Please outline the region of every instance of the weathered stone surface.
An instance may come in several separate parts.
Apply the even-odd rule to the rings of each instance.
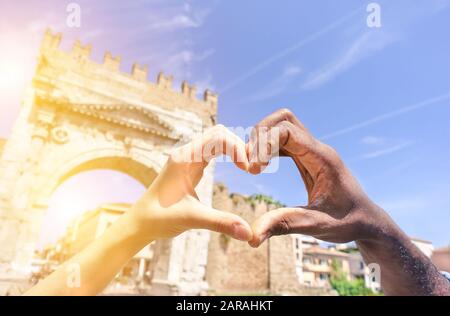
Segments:
[[[273,237],[266,241],[259,247],[255,249],[250,247],[247,243],[235,240],[222,234],[212,233],[209,245],[206,273],[206,279],[212,291],[221,294],[231,293],[236,294],[260,294],[289,295],[334,295],[335,293],[329,289],[306,286],[301,283],[301,267],[298,267],[295,256],[296,252],[294,248],[295,240],[291,235]],[[218,209],[236,214],[242,217],[250,223],[263,214],[280,206],[237,194],[230,194],[225,185],[216,183],[213,194],[213,207]],[[297,252],[302,251],[300,246]]]
[[[120,72],[120,59],[106,52],[103,64],[96,63],[89,58],[92,47],[76,42],[71,52],[60,51],[61,34],[53,34],[48,30],[44,36],[38,58],[38,64],[31,86],[25,95],[21,109],[10,136],[3,148],[0,165],[0,262],[25,276],[28,272],[34,249],[34,244],[40,231],[42,219],[54,190],[64,181],[79,172],[100,168],[116,170],[128,174],[146,186],[150,184],[164,164],[172,148],[188,141],[208,127],[214,124],[217,110],[217,95],[207,91],[202,100],[197,98],[194,88],[185,82],[181,91],[172,90],[172,76],[160,74],[155,83],[147,81],[148,67],[135,64],[130,73]],[[159,255],[160,260],[155,275],[161,278],[162,283],[174,284],[190,294],[195,294],[205,287],[204,279],[209,233],[205,231],[190,231],[170,241],[161,241],[165,247]],[[205,176],[197,188],[200,198],[209,205],[211,200],[214,165],[205,170]],[[9,275],[12,270],[6,267],[3,271]]]
[[[263,293],[268,291],[269,264],[267,255],[268,249],[267,243],[256,249],[252,248],[245,242],[235,240],[225,235],[216,233],[211,233],[211,239],[209,244],[208,257],[208,262],[206,272],[206,278],[211,289],[213,289],[217,292],[256,293]],[[214,185],[213,206],[218,209],[225,211],[232,212],[251,222],[267,210],[265,205],[261,203],[255,204],[248,203],[244,196],[236,195],[230,196],[227,188],[222,185]]]

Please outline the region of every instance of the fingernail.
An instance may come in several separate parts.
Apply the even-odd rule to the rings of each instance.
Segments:
[[[233,237],[239,240],[243,241],[247,241],[251,239],[251,234],[248,228],[248,227],[245,226],[239,223],[234,223],[233,226],[233,234],[232,232]]]

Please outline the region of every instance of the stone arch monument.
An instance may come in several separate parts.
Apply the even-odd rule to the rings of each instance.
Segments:
[[[76,41],[70,53],[59,49],[62,34],[54,34],[48,29],[42,41],[36,71],[30,87],[26,93],[19,114],[9,138],[4,146],[0,162],[0,278],[25,278],[29,270],[34,247],[49,200],[54,191],[63,181],[82,171],[102,168],[116,170],[130,175],[145,186],[149,185],[165,163],[170,149],[189,140],[204,128],[215,124],[217,108],[217,96],[206,89],[202,100],[197,99],[195,87],[183,82],[180,91],[173,91],[172,86],[173,78],[160,72],[155,83],[147,81],[148,67],[134,64],[129,74],[119,71],[120,57],[114,57],[107,51],[102,64],[90,60],[91,45],[84,46]],[[205,231],[190,231],[172,240],[160,241],[158,259],[154,269],[154,282],[175,287],[179,293],[190,294],[198,293],[204,285],[204,279],[209,233]],[[210,166],[199,186],[198,195],[207,203],[211,203],[213,179],[213,166]]]

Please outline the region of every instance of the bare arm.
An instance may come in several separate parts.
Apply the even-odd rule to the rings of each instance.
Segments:
[[[261,172],[273,155],[287,156],[294,160],[308,192],[308,204],[302,207],[282,208],[266,213],[252,224],[254,235],[249,245],[257,247],[269,236],[293,233],[307,234],[323,240],[338,243],[356,241],[366,262],[379,264],[381,269],[381,285],[386,295],[450,295],[450,282],[440,274],[428,258],[415,247],[404,233],[383,210],[372,202],[346,167],[334,149],[314,138],[298,119],[288,109],[282,109],[270,115],[257,124],[247,147],[250,162],[249,171],[255,174]],[[259,141],[261,132],[269,133],[272,129],[278,137],[266,137],[269,141],[263,144]]]
[[[367,240],[359,240],[356,242],[366,263],[377,263],[380,265],[381,278],[381,283],[384,293],[388,295],[450,295],[450,283],[437,269],[432,263],[430,259],[423,254],[411,241],[405,233],[390,220],[393,227],[388,228],[386,232],[381,229],[378,237]]]
[[[25,295],[94,295],[100,292],[114,277],[119,271],[135,254],[152,241],[151,239],[143,238],[135,219],[132,215],[127,213],[122,216],[109,227],[102,236],[93,242],[78,254],[63,264],[52,274],[25,293]]]
[[[247,241],[252,238],[252,232],[248,223],[238,216],[231,213],[219,211],[203,204],[198,200],[195,189],[203,174],[203,170],[208,164],[211,158],[223,154],[230,154],[233,160],[239,168],[247,170],[248,164],[244,143],[237,137],[220,125],[212,128],[200,138],[174,151],[163,169],[150,187],[130,211],[123,215],[108,228],[103,235],[75,256],[58,268],[55,272],[28,291],[25,295],[94,295],[103,290],[125,264],[140,250],[152,241],[161,238],[172,238],[189,229],[207,229],[227,234],[237,239]],[[204,151],[207,147],[211,151]]]

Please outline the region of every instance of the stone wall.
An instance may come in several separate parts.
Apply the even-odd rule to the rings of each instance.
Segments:
[[[268,244],[265,243],[256,249],[252,248],[245,242],[235,240],[225,235],[217,233],[211,233],[208,254],[208,262],[206,272],[206,278],[209,286],[217,292],[263,293],[268,291],[269,280]],[[213,198],[213,207],[225,211],[235,213],[250,222],[267,211],[267,206],[262,203],[250,204],[244,196],[236,194],[230,195],[227,188],[223,185],[214,185]]]
[[[300,279],[296,267],[296,261],[294,247],[294,239],[291,235],[275,236],[266,241],[258,248],[252,248],[245,242],[241,242],[219,233],[211,233],[208,251],[208,259],[206,271],[206,280],[212,293],[219,294],[241,294],[245,295],[258,294],[287,295],[334,295],[334,292],[324,288],[308,287],[300,284]],[[279,206],[271,204],[253,199],[239,194],[230,194],[225,185],[221,184],[214,184],[212,207],[239,215],[250,223],[263,214]]]

